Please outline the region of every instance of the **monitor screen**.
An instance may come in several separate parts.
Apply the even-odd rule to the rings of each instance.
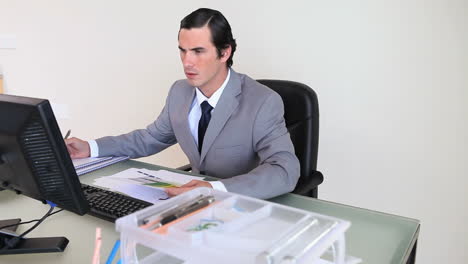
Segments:
[[[89,211],[88,203],[81,189],[81,185],[64,142],[50,104],[48,100],[0,94],[0,188],[8,189],[41,201],[48,200],[67,210],[83,215]]]

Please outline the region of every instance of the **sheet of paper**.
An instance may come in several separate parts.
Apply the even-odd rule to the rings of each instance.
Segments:
[[[165,188],[170,187],[179,186],[189,182],[194,179],[202,180],[202,177],[191,176],[163,170],[156,171],[152,170],[144,169],[130,168],[128,169],[107,177],[105,178],[119,180],[126,183],[140,184],[155,187]]]
[[[202,177],[192,176],[184,174],[169,171],[165,170],[154,171],[154,170],[143,169],[142,171],[154,176],[159,177],[165,181],[174,182],[180,185],[186,184],[192,180],[203,180],[203,178]]]
[[[102,160],[95,161],[93,164],[89,163],[85,165],[84,166],[83,164],[81,168],[76,168],[76,172],[78,176],[100,169],[125,160],[129,159],[129,157],[127,156],[122,156],[120,157],[103,157]]]
[[[135,198],[153,203],[156,203],[162,200],[167,200],[169,197],[165,191],[161,189],[158,189],[144,186],[135,184],[125,184],[123,185],[119,185],[115,190],[122,193]]]
[[[109,176],[99,178],[94,181],[94,184],[111,190],[120,192],[133,197],[153,203],[169,198],[163,188],[179,186],[189,182],[193,179],[202,179],[201,177],[191,176],[163,170],[157,171],[145,169],[131,168]]]
[[[165,188],[172,187],[177,187],[187,183],[194,179],[202,180],[202,178],[200,177],[193,176],[172,172],[165,170],[161,170],[157,171],[145,169],[137,169],[136,172],[138,176],[132,180],[139,181],[144,184],[154,187],[161,187]]]
[[[114,191],[120,192],[129,196],[152,203],[156,203],[162,200],[165,200],[169,198],[166,192],[161,188],[155,188],[142,185],[123,182],[119,180],[113,179],[105,179],[109,177],[103,177],[95,180],[94,184]]]
[[[94,184],[99,186],[104,187],[111,190],[115,190],[119,186],[125,184],[129,184],[118,180],[109,179],[106,177],[101,177],[103,178],[99,178],[94,181]]]
[[[90,157],[88,158],[72,159],[73,164],[75,168],[76,169],[98,163],[111,159],[113,158],[111,157],[92,158]]]

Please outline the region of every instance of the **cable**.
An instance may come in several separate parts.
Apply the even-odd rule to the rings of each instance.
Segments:
[[[60,212],[64,210],[65,209],[61,209],[59,210],[54,212],[49,215],[50,216],[51,216]]]
[[[34,219],[36,220],[31,220],[26,222],[22,222],[14,224],[12,224],[0,227],[0,230],[5,228],[17,226],[25,224],[29,224],[30,223],[39,221],[39,219]]]
[[[20,239],[23,238],[23,237],[34,229],[46,219],[54,209],[54,208],[52,205],[51,207],[47,213],[35,224],[30,228],[21,234],[16,238]]]
[[[39,219],[33,219],[35,220],[25,221],[27,222],[22,222],[14,224],[3,226],[0,227],[0,230],[6,228],[10,227],[17,226],[25,224],[30,224],[28,223],[37,222],[41,220]],[[60,212],[64,210],[65,209],[61,209],[59,210],[54,212],[48,215],[51,216]]]
[[[51,206],[47,213],[40,219],[32,220],[27,222],[33,222],[37,220],[37,223],[35,224],[30,228],[18,236],[17,237],[13,237],[4,241],[4,245],[2,249],[2,250],[10,248],[14,248],[21,240],[23,237],[33,230],[39,225],[48,217],[63,210],[63,209],[56,212],[52,213],[56,205],[55,204],[48,201],[46,202]],[[1,229],[6,227],[4,227],[0,228]],[[14,225],[18,225],[20,224],[16,224]]]
[[[35,224],[30,228],[18,236],[17,237],[13,237],[4,241],[4,245],[3,249],[13,248],[20,242],[23,237],[34,229],[46,218],[47,218],[54,208],[52,205],[51,207],[47,213]]]

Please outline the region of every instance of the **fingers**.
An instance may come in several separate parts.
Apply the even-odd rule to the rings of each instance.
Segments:
[[[212,186],[209,182],[201,180],[191,180],[191,181],[179,187],[207,187],[212,188]]]
[[[172,197],[191,190],[195,188],[202,187],[207,187],[212,188],[212,185],[208,182],[200,180],[191,180],[191,181],[179,187],[165,188],[166,193],[170,196]]]
[[[90,148],[88,142],[74,137],[69,139],[65,139],[65,142],[66,146],[71,158],[85,158],[90,156]]]
[[[74,138],[69,138],[71,139],[65,139],[65,143],[68,151],[71,157],[71,158],[75,158],[75,155],[76,157],[78,151],[77,150],[75,146],[74,148]]]
[[[166,193],[170,196],[175,196],[188,191],[193,189],[196,187],[175,187],[171,188],[165,188]]]
[[[185,184],[180,186],[181,187],[196,187],[199,183],[201,181],[197,180],[191,180],[191,181]]]

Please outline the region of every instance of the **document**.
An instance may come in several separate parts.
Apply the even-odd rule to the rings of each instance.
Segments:
[[[99,163],[112,159],[112,157],[106,157],[94,158],[90,157],[88,158],[72,159],[73,164],[75,168],[75,169],[79,169],[93,165]]]
[[[80,176],[87,173],[106,167],[119,162],[127,160],[130,157],[126,156],[118,157],[114,157],[110,157],[88,158],[76,159],[72,159],[73,164],[75,168],[77,175]]]
[[[135,198],[153,203],[156,203],[162,200],[165,200],[169,198],[164,188],[177,187],[187,183],[194,179],[202,179],[199,177],[176,173],[165,170],[159,170],[159,171],[144,169],[131,168],[109,176],[99,178],[94,181],[94,184],[111,190],[120,192]]]

